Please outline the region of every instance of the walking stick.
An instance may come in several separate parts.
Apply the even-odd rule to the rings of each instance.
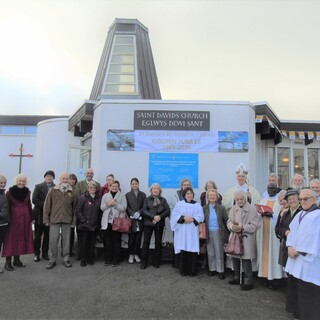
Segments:
[[[242,273],[243,275],[242,268],[242,260],[241,255],[239,256],[240,260],[240,280],[239,278],[240,282],[240,285],[244,284],[243,283],[243,278]]]
[[[243,281],[243,276],[244,270],[242,270],[242,257],[240,254],[239,258],[240,256],[240,285],[244,284]],[[247,237],[247,235],[243,235],[241,231],[242,242],[243,240],[244,239],[242,238]]]

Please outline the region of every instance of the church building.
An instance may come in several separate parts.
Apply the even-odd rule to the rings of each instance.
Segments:
[[[182,178],[190,178],[198,195],[203,191],[206,180],[215,180],[221,194],[236,183],[235,174],[237,165],[242,162],[249,170],[249,185],[255,186],[261,194],[266,188],[268,174],[274,172],[279,175],[280,187],[286,188],[294,173],[303,174],[306,186],[314,178],[319,178],[320,122],[295,122],[280,120],[267,102],[254,103],[246,101],[200,101],[162,100],[147,28],[136,19],[115,19],[109,30],[90,96],[72,115],[58,116],[0,116],[0,173],[8,177],[8,185],[12,185],[13,177],[20,171],[29,176],[29,186],[32,191],[35,184],[41,182],[45,171],[50,169],[55,171],[57,177],[64,171],[75,173],[79,179],[83,179],[85,168],[92,167],[95,173],[94,179],[104,185],[107,174],[113,173],[120,182],[122,191],[127,192],[130,188],[129,184],[132,177],[138,177],[140,181],[140,189],[148,193],[151,183],[158,182],[162,187],[164,196],[169,200],[180,185]]]

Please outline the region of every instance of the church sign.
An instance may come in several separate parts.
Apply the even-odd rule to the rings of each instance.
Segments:
[[[210,111],[189,111],[155,110],[134,110],[134,130],[172,130],[177,131],[181,130],[186,131],[210,131]]]

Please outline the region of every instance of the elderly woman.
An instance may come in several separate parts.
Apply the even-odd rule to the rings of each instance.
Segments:
[[[244,252],[242,256],[232,255],[232,260],[234,271],[234,279],[228,282],[233,285],[240,284],[240,258],[242,263],[242,267],[244,272],[244,280],[241,286],[241,290],[250,290],[253,288],[252,261],[256,256],[255,247],[255,232],[258,226],[258,215],[255,208],[247,202],[247,192],[240,190],[234,193],[235,205],[231,208],[227,225],[230,232],[231,230],[230,239],[233,233],[242,233]]]
[[[182,193],[184,200],[179,201],[174,208],[170,221],[171,229],[175,232],[174,241],[174,249],[176,254],[180,253],[179,269],[182,276],[189,274],[190,276],[194,276],[197,272],[198,257],[200,249],[199,242],[198,224],[204,220],[203,210],[200,204],[193,200],[194,196],[193,189],[188,187]]]
[[[207,191],[213,189],[218,190],[218,188],[215,182],[211,180],[210,180],[206,182],[205,187],[205,192],[202,192],[200,196],[200,202],[202,207],[208,204],[207,193]],[[223,203],[222,202],[222,197],[218,192],[218,197],[216,202],[219,204]]]
[[[5,189],[7,181],[7,180],[4,176],[0,175],[0,254],[2,249],[2,248],[5,238],[9,222],[10,222],[10,217],[8,201],[5,194]],[[1,267],[0,269],[0,273],[3,273],[3,269]]]
[[[103,213],[101,224],[101,228],[103,232],[103,241],[104,245],[105,261],[104,265],[108,267],[111,263],[114,268],[119,264],[121,253],[121,243],[122,233],[117,231],[113,231],[112,227],[114,219],[119,217],[123,219],[126,215],[126,211],[127,203],[125,195],[119,191],[120,184],[119,181],[113,181],[110,186],[110,191],[103,195],[100,207]]]
[[[155,236],[155,248],[152,261],[155,268],[159,268],[160,259],[162,243],[162,237],[165,224],[165,218],[169,216],[170,212],[170,209],[166,199],[161,196],[162,191],[161,187],[157,182],[151,185],[150,191],[150,195],[145,199],[142,212],[144,228],[144,240],[142,250],[142,260],[141,269],[145,269],[148,265],[148,259],[150,242],[153,232]]]
[[[229,231],[227,227],[228,215],[226,210],[223,206],[218,203],[219,195],[218,191],[215,189],[210,189],[206,192],[208,203],[203,208],[207,231],[207,239],[206,244],[208,260],[208,264],[209,270],[207,275],[212,276],[217,272],[220,280],[225,278],[224,271],[224,244],[228,242],[229,235]]]
[[[19,174],[15,179],[15,185],[9,188],[8,192],[6,194],[9,204],[9,208],[11,217],[11,221],[8,228],[4,245],[2,256],[6,257],[5,270],[12,271],[14,270],[13,266],[22,267],[26,266],[20,261],[20,255],[25,254],[29,254],[34,253],[32,227],[32,211],[30,197],[31,191],[26,187],[27,181],[27,177],[23,174]],[[12,256],[14,256],[13,265],[12,264]]]
[[[76,211],[77,223],[78,244],[80,253],[81,261],[81,266],[85,267],[87,263],[91,265],[95,264],[94,263],[95,249],[95,243],[97,232],[100,226],[101,219],[100,202],[100,198],[97,194],[98,189],[98,185],[94,181],[90,181],[87,186],[87,190],[83,196],[82,194],[78,200]]]

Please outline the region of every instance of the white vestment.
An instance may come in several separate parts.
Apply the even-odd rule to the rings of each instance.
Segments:
[[[174,233],[174,244],[175,254],[178,254],[182,250],[190,252],[194,252],[199,253],[200,249],[199,242],[199,232],[198,227],[193,223],[181,223],[183,224],[177,222],[181,216],[185,216],[192,217],[199,223],[204,221],[204,216],[202,206],[198,203],[193,203],[195,204],[185,202],[185,199],[177,203],[173,210],[170,221],[171,228]]]
[[[258,191],[252,186],[247,184],[243,184],[241,187],[239,184],[229,189],[223,196],[222,204],[228,211],[229,212],[231,208],[235,203],[234,202],[234,193],[237,191],[241,190],[245,192],[250,191],[251,195],[251,205],[259,204],[260,200],[260,195]]]
[[[287,247],[291,247],[301,253],[294,259],[289,257],[286,266],[285,270],[294,277],[314,284],[320,287],[320,209],[317,209],[306,214],[303,210],[298,213],[289,225],[290,232],[287,238]]]

